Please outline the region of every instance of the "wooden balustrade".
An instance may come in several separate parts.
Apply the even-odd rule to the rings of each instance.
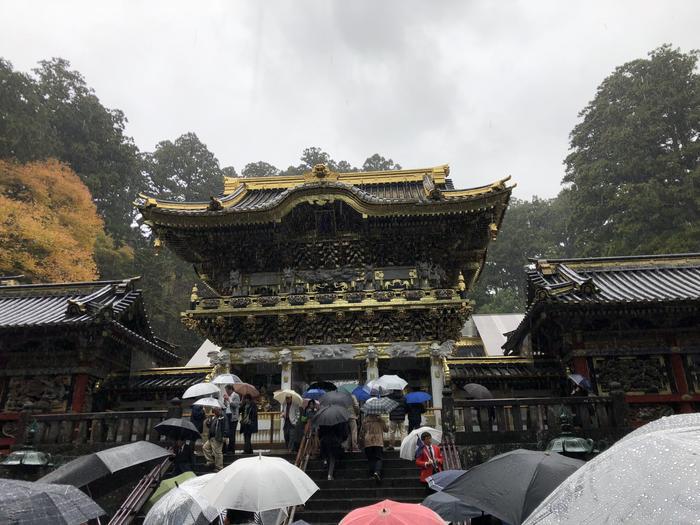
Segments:
[[[88,413],[69,413],[33,415],[29,414],[20,414],[15,416],[22,428],[35,428],[33,443],[37,446],[73,444],[78,445],[105,445],[122,444],[142,440],[156,442],[161,439],[154,427],[165,419],[167,412],[163,410],[154,411],[131,411]],[[279,412],[258,412],[258,432],[252,436],[253,445],[257,447],[266,446],[275,446],[284,443],[281,418]],[[19,440],[13,439],[13,442],[24,442],[21,435]]]
[[[34,443],[36,446],[65,444],[86,445],[120,444],[143,440],[152,441],[158,441],[159,435],[153,428],[166,418],[166,411],[162,410],[155,411],[138,411],[83,413],[43,414],[26,416],[26,428],[35,427]]]
[[[573,416],[573,423],[580,435],[599,439],[624,428],[624,419],[617,411],[615,400],[610,397],[572,397],[570,398],[521,398],[474,400],[455,400],[454,405],[457,444],[487,444],[529,442],[535,442],[546,432],[560,432],[561,416],[563,409]]]

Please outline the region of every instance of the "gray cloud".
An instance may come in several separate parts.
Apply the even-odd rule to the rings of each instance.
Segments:
[[[700,47],[697,25],[700,4],[691,0],[666,4],[648,1],[588,2],[528,1],[514,2],[460,1],[280,1],[218,2],[134,1],[110,2],[5,0],[0,6],[4,29],[0,34],[0,54],[25,71],[46,57],[63,56],[82,72],[106,105],[123,109],[129,119],[128,130],[142,150],[151,150],[158,141],[189,131],[197,132],[224,164],[241,168],[250,161],[266,160],[282,168],[297,162],[302,147],[318,144],[337,158],[357,164],[376,151],[411,167],[450,163],[455,184],[465,187],[486,183],[510,174],[519,185],[516,196],[553,196],[559,189],[570,131],[601,80],[619,64],[640,57],[667,41],[685,50]]]

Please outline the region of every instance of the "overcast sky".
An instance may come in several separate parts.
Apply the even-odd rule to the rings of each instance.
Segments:
[[[152,150],[157,142],[194,130],[224,165],[233,165],[239,172],[247,162],[265,160],[281,168],[297,163],[302,148],[316,144],[335,157],[359,165],[375,151],[399,162],[405,167],[422,167],[449,163],[457,187],[472,187],[512,174],[518,197],[553,196],[558,192],[570,133],[579,112],[593,96],[600,81],[618,65],[643,56],[662,43],[671,43],[684,51],[700,47],[700,1],[458,1],[297,0],[281,1],[58,1],[0,0],[0,54],[21,70],[30,70],[39,60],[55,56],[66,58],[82,73],[106,106],[123,110],[130,121],[127,130],[142,150]]]

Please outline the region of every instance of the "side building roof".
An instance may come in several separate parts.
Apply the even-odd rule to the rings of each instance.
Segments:
[[[122,280],[44,284],[12,285],[0,286],[0,334],[27,330],[65,328],[74,329],[97,324],[102,325],[118,337],[128,340],[132,344],[139,346],[167,362],[174,362],[180,358],[174,351],[175,346],[159,339],[153,333],[146,314],[141,290],[135,288],[135,282],[139,278],[131,278]]]
[[[687,302],[700,302],[700,253],[663,255],[567,259],[533,259],[526,271],[527,279],[528,305],[526,315],[515,330],[508,334],[508,338],[503,347],[507,353],[513,353],[528,331],[534,317],[547,305],[558,305],[562,307],[583,307],[597,305],[636,305]]]

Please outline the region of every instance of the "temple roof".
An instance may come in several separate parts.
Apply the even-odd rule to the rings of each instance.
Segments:
[[[534,315],[547,305],[575,306],[653,304],[700,301],[700,253],[663,255],[567,259],[531,259],[532,265],[527,269],[528,305],[525,317],[515,330],[509,334],[503,348],[512,349],[526,334]]]
[[[298,176],[287,176],[244,178],[225,178],[224,193],[206,202],[173,202],[142,195],[136,204],[146,219],[158,223],[163,222],[186,226],[190,224],[174,217],[214,217],[215,221],[236,222],[237,217],[255,222],[265,222],[273,218],[264,213],[279,209],[283,215],[298,203],[307,201],[315,196],[326,198],[330,196],[344,201],[366,215],[377,215],[439,213],[451,213],[481,209],[489,204],[484,201],[490,197],[500,197],[493,204],[506,204],[513,186],[505,185],[509,178],[503,179],[489,185],[465,190],[456,190],[448,179],[449,167],[445,165],[432,168],[390,171],[338,173],[332,172],[322,165],[316,165],[312,171]],[[410,204],[411,209],[392,209]]]
[[[680,254],[672,255],[620,257],[577,259],[533,260],[534,266],[527,271],[529,303],[539,300],[549,300],[569,304],[646,302],[700,300],[700,254]]]
[[[173,352],[174,346],[153,336],[144,308],[141,290],[135,288],[134,284],[138,277],[124,280],[48,284],[36,284],[0,286],[0,332],[4,331],[43,328],[76,328],[95,324],[106,325],[112,332],[170,361],[180,358]],[[134,327],[133,319],[139,317],[141,321],[138,329]]]
[[[129,374],[122,374],[111,377],[105,381],[103,387],[108,390],[147,390],[152,391],[175,390],[179,396],[189,387],[195,384],[203,382],[212,369],[208,367],[177,367],[145,369]]]
[[[449,359],[448,363],[451,378],[459,383],[486,382],[491,380],[552,378],[560,376],[560,371],[554,362],[548,362],[535,365],[532,361],[514,357],[501,357],[481,358]]]

